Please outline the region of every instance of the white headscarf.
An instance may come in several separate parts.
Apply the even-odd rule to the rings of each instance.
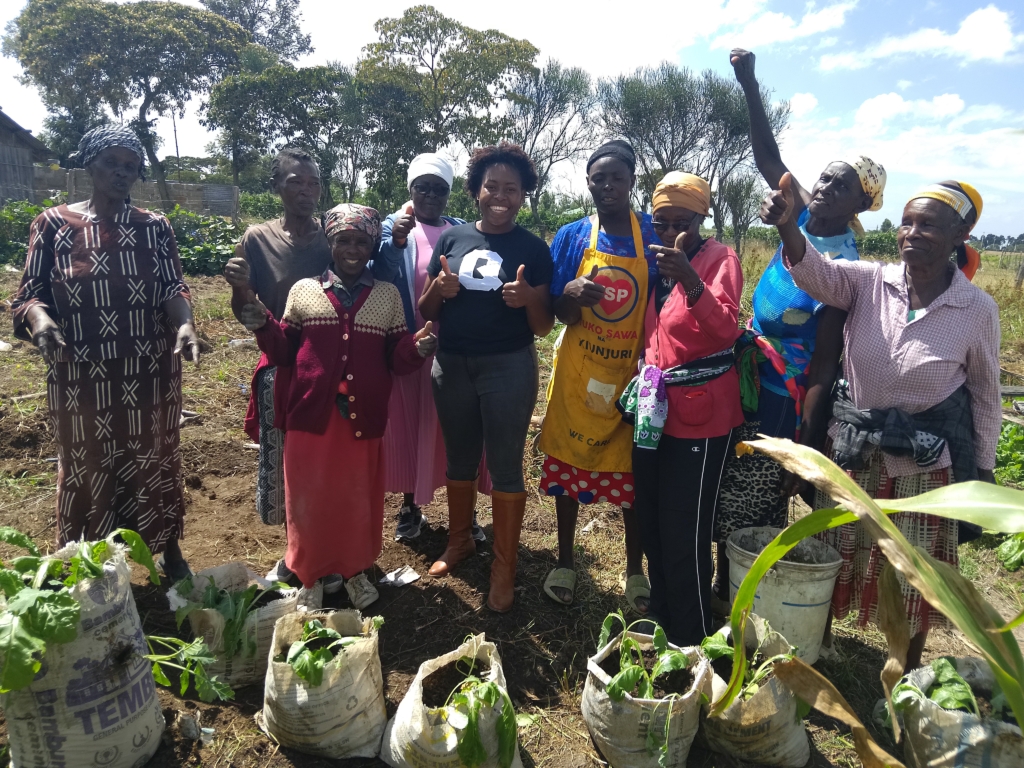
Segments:
[[[407,179],[407,185],[410,189],[414,180],[425,175],[432,175],[443,179],[451,189],[454,176],[454,170],[449,162],[437,153],[424,153],[415,157],[409,164]]]

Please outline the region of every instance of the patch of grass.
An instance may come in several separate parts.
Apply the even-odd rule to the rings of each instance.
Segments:
[[[9,499],[22,499],[42,490],[54,491],[56,487],[52,476],[41,474],[31,474],[27,469],[19,472],[11,473],[0,471],[0,494]]]
[[[963,545],[959,551],[959,569],[962,576],[967,579],[973,582],[977,581],[981,573],[980,563],[975,550],[968,545]]]

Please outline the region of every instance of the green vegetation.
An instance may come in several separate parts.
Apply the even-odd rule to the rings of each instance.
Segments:
[[[473,674],[478,660],[474,657],[463,657],[457,664],[466,667],[465,679],[452,690],[443,709],[446,722],[458,732],[457,754],[465,768],[475,768],[487,761],[488,756],[480,735],[480,715],[482,707],[494,708],[500,700],[502,705],[496,728],[498,740],[498,763],[501,768],[510,768],[514,759],[518,736],[517,725],[513,704],[507,693],[493,681],[485,681]]]
[[[1013,572],[1017,571],[1024,563],[1024,533],[1019,533],[1008,537],[998,546],[996,553],[997,557],[1007,570]]]
[[[47,207],[57,203],[53,200],[46,200],[39,206],[26,201],[11,201],[0,208],[0,263],[23,264],[26,257],[28,246],[28,239],[31,222]]]
[[[196,610],[205,609],[215,610],[223,616],[225,622],[222,634],[222,653],[225,658],[231,658],[243,652],[254,653],[256,649],[255,639],[250,640],[246,648],[245,625],[248,614],[270,600],[280,597],[281,590],[288,589],[287,584],[277,583],[261,590],[258,584],[252,584],[245,590],[233,592],[218,588],[211,576],[199,603],[189,602],[175,611],[176,622],[179,629],[189,614]],[[175,589],[183,598],[194,591],[191,576],[175,585]]]
[[[613,626],[617,623],[621,625],[624,634],[619,646],[620,656],[620,670],[611,680],[606,688],[609,697],[615,701],[621,701],[627,693],[635,694],[644,699],[654,699],[653,681],[661,675],[689,668],[689,659],[683,652],[670,648],[665,631],[660,625],[655,625],[652,641],[657,658],[651,670],[646,669],[640,644],[628,634],[631,625],[627,625],[622,613],[611,613],[604,620],[598,642],[598,648],[603,648],[608,642]]]
[[[187,211],[176,205],[167,215],[174,230],[183,271],[187,274],[210,275],[217,275],[221,273],[228,260],[233,256],[236,245],[240,242],[243,231],[242,227],[222,217],[201,215]]]
[[[275,661],[288,663],[297,675],[312,687],[318,687],[322,684],[324,668],[332,662],[340,667],[344,649],[358,641],[361,636],[343,636],[335,630],[324,626],[320,620],[314,619],[304,623],[300,639],[291,643],[288,652],[275,658]],[[384,623],[383,617],[378,616],[371,619],[374,630],[378,630]]]
[[[912,683],[905,677],[894,687],[892,695],[893,708],[898,712],[903,710],[911,702],[917,700],[930,700],[945,710],[954,711],[961,710],[980,718],[982,717],[1016,723],[1004,693],[996,682],[990,698],[991,712],[983,715],[974,692],[969,684],[958,672],[955,659],[951,657],[942,657],[931,661],[930,666],[935,674],[935,680],[927,691],[923,691]]]
[[[995,475],[998,482],[1003,485],[1024,486],[1024,428],[1016,424],[1004,422],[1001,429],[1000,436],[997,446]]]

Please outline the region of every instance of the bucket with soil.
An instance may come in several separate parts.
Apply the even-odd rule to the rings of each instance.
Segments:
[[[698,648],[679,648],[668,643],[666,648],[685,656],[685,666],[652,677],[659,660],[665,655],[656,650],[654,636],[622,631],[588,660],[588,674],[582,699],[582,713],[597,749],[613,768],[685,768],[691,744],[698,728],[701,694],[710,695],[711,665]],[[641,666],[644,672],[623,672],[623,666]],[[624,665],[622,649],[624,643],[629,647],[628,662]]]
[[[750,670],[762,669],[766,673],[750,683],[721,715],[702,718],[703,737],[712,751],[757,764],[787,768],[802,768],[810,758],[808,738],[803,721],[798,715],[797,698],[771,671],[771,665],[764,664],[774,657],[794,653],[788,641],[759,616],[749,615],[745,642]],[[727,655],[715,660],[711,683],[712,694],[705,705],[707,711],[724,696],[732,670],[732,657]]]
[[[423,663],[385,731],[380,756],[392,768],[449,767],[466,763],[464,756],[468,750],[473,752],[471,764],[486,768],[522,768],[518,746],[515,716],[508,694],[503,668],[495,646],[481,634],[471,638],[454,651]]]
[[[987,662],[981,659],[969,657],[937,660],[910,673],[893,690],[898,716],[902,717],[906,764],[912,768],[957,768],[961,766],[985,766],[989,768],[1018,768],[1024,764],[1024,735],[999,693],[995,678]],[[943,698],[947,701],[959,699],[967,709],[946,709],[934,700],[936,687],[949,685],[939,681],[936,664],[943,661],[950,661],[955,671],[954,677],[959,677],[969,686],[971,693],[965,697],[956,695],[956,690]]]
[[[813,664],[818,658],[835,582],[841,565],[841,557],[831,546],[810,537],[803,540],[771,568],[759,584],[752,611],[762,617],[794,647],[796,655],[808,664]],[[770,527],[738,529],[727,540],[729,563],[730,597],[734,600],[740,585],[760,553],[782,530]]]
[[[169,604],[179,618],[186,616],[196,637],[202,637],[218,660],[207,668],[211,676],[218,675],[222,681],[234,688],[264,681],[276,621],[283,616],[294,613],[301,607],[307,610],[318,610],[322,604],[322,585],[318,582],[311,590],[273,589],[272,584],[252,571],[242,562],[232,562],[201,571],[189,579],[176,583],[168,593]],[[237,606],[243,599],[246,603],[244,620],[226,619],[224,614],[234,615],[236,611],[219,609],[215,606],[227,601]]]
[[[313,755],[330,759],[377,756],[387,719],[383,691],[383,681],[379,657],[377,624],[353,609],[327,612],[286,614],[276,622],[266,677],[264,707],[256,717],[259,727],[279,744]],[[315,621],[323,631],[313,634],[326,635],[303,643],[302,649],[309,651],[301,676],[288,658],[298,661],[292,647],[309,633]],[[315,665],[315,675],[308,670]]]

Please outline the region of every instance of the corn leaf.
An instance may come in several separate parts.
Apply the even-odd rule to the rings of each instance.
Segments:
[[[903,511],[918,512],[975,523],[988,530],[1009,533],[1024,533],[1024,504],[1021,491],[980,481],[970,481],[942,487],[917,496],[898,500],[888,499],[875,500],[877,506],[887,512]]]
[[[1013,634],[999,631],[1007,624],[999,614],[955,568],[931,557],[921,549],[911,545],[883,511],[846,473],[818,452],[787,440],[763,438],[737,450],[758,449],[769,455],[785,467],[808,480],[846,509],[853,510],[888,560],[923,597],[927,602],[950,619],[983,654],[1019,723],[1024,721],[1024,658]],[[1024,505],[1024,492],[1003,488],[994,493],[983,484],[973,486],[978,495],[964,496],[955,485],[911,499],[898,501],[901,510],[911,507],[952,518],[983,524],[1007,513],[1012,521]],[[732,616],[734,632],[741,628],[750,609],[757,583],[763,575],[752,568],[740,589],[748,588],[746,596],[737,595]],[[781,534],[773,545],[806,520],[815,517],[816,512],[802,519]],[[816,520],[803,534],[815,534]],[[1016,510],[1009,510],[1016,498]],[[1009,523],[996,528],[1013,527]]]

